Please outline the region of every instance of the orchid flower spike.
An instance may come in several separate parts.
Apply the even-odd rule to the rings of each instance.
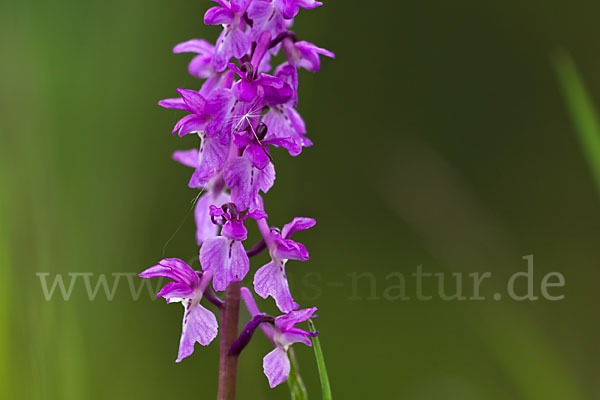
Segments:
[[[237,323],[222,323],[221,356],[237,357],[249,342],[255,329],[260,327],[275,348],[263,358],[263,369],[272,388],[289,378],[290,367],[287,351],[292,344],[300,342],[310,346],[312,333],[295,327],[315,314],[316,307],[301,309],[292,296],[285,269],[289,260],[308,261],[309,254],[305,246],[291,239],[292,233],[313,227],[317,222],[311,218],[295,218],[280,230],[269,226],[262,196],[270,191],[276,179],[275,164],[280,154],[272,148],[283,148],[293,157],[314,144],[307,136],[306,124],[297,110],[300,70],[320,71],[322,56],[334,58],[333,52],[302,40],[291,29],[297,14],[321,6],[322,2],[314,0],[213,0],[216,4],[204,13],[204,24],[219,27],[220,33],[215,44],[196,38],[175,45],[173,53],[191,53],[193,57],[187,67],[189,74],[204,81],[193,89],[177,89],[178,96],[161,100],[157,103],[164,108],[178,110],[183,114],[173,127],[172,134],[178,140],[200,139],[194,148],[173,153],[174,160],[193,169],[187,185],[194,190],[196,234],[201,271],[196,271],[180,259],[168,258],[140,273],[141,278],[163,277],[171,280],[157,294],[170,302],[181,302],[185,308],[177,362],[193,353],[195,344],[208,345],[217,335],[219,329],[215,315],[200,304],[203,297],[219,309],[221,321],[238,321],[239,297],[241,295],[252,317],[236,341]],[[250,290],[233,283],[242,281],[250,271],[250,259],[267,249],[271,260],[255,270],[252,289],[263,299],[272,299],[283,315],[274,317],[260,313]],[[232,399],[236,373],[226,365],[221,365],[219,376],[219,399]],[[245,247],[248,236],[246,221],[253,218],[262,237],[248,252]],[[226,291],[224,298],[215,292]]]

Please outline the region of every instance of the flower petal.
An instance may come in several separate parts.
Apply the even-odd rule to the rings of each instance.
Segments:
[[[233,122],[236,119],[232,116],[237,112],[238,104],[233,94],[232,90],[224,88],[219,88],[212,91],[208,99],[207,110],[212,116],[212,120],[206,127],[206,134],[210,137],[218,138],[221,144],[229,145]]]
[[[293,156],[300,154],[302,147],[308,147],[311,143],[303,136],[306,131],[304,122],[296,110],[288,105],[277,105],[271,107],[264,117],[263,122],[267,125],[268,129],[264,142],[268,142],[275,139],[285,139],[293,141],[294,145],[284,146]]]
[[[207,270],[212,269],[214,273],[213,282],[213,286],[215,290],[220,291],[225,290],[230,283],[236,281],[241,281],[245,276],[249,269],[249,260],[241,242],[228,239],[222,236],[216,236],[205,241],[200,250],[200,260],[203,270]]]
[[[201,39],[193,39],[177,44],[173,49],[173,53],[183,53],[190,52],[199,54],[212,55],[214,51],[214,46],[205,40]]]
[[[284,260],[287,259],[305,261],[309,259],[309,254],[304,245],[289,239],[283,239],[277,232],[272,234],[274,240],[276,244],[276,248],[273,254],[276,258]]]
[[[233,240],[242,241],[247,239],[247,230],[242,222],[237,220],[231,220],[226,223],[222,230],[221,234],[227,238]]]
[[[194,288],[199,283],[199,279],[195,271],[188,265],[180,259],[172,258],[168,258],[160,261],[159,264],[147,269],[138,275],[143,278],[164,277],[180,283],[184,283]]]
[[[256,42],[256,46],[254,52],[252,56],[251,63],[255,69],[259,68],[263,58],[268,50],[271,40],[271,35],[268,31],[263,31]]]
[[[211,205],[219,207],[223,205],[224,203],[229,202],[229,194],[222,192],[216,195],[209,191],[198,200],[195,209],[195,220],[197,229],[196,232],[196,237],[198,245],[200,245],[206,240],[217,235],[218,233],[218,226],[212,223],[209,210]]]
[[[229,10],[222,7],[216,6],[207,10],[204,16],[204,23],[208,25],[215,25],[228,24],[232,23],[235,17],[233,13]]]
[[[141,272],[138,276],[142,278],[148,278],[163,277],[168,279],[172,279],[174,281],[180,281],[180,276],[174,273],[171,268],[160,265],[155,265]]]
[[[174,127],[172,132],[174,135],[177,131],[180,138],[190,133],[196,133],[204,131],[206,127],[206,118],[202,117],[195,114],[189,114],[178,121]]]
[[[321,54],[331,58],[335,58],[335,54],[327,49],[321,48],[309,42],[304,41],[300,41],[295,43],[296,48],[300,54],[300,58],[297,62],[297,65],[306,69],[310,71],[317,72],[320,68],[320,61],[319,54]]]
[[[198,155],[198,162],[197,167],[188,186],[192,188],[197,188],[204,187],[208,182],[218,171],[222,169],[226,161],[229,149],[228,145],[223,143],[218,139],[202,134],[200,136],[202,141]]]
[[[172,156],[174,160],[188,167],[197,168],[198,164],[198,156],[199,154],[198,149],[191,149],[189,150],[175,151]]]
[[[273,185],[275,178],[275,171],[272,163],[269,162],[265,168],[261,170],[253,166],[250,154],[245,152],[243,157],[238,157],[228,161],[225,166],[223,176],[227,186],[231,189],[232,199],[240,211],[245,210],[251,206],[257,201],[255,199],[260,189],[266,193]]]
[[[256,220],[267,218],[268,218],[268,215],[262,209],[258,208],[259,209],[249,209],[247,214],[244,217],[244,219],[248,218],[252,218]]]
[[[241,79],[234,85],[233,90],[235,94],[237,99],[244,102],[251,102],[255,100],[258,94],[258,85],[254,82],[249,82],[244,79]]]
[[[247,151],[252,161],[253,166],[261,170],[265,168],[269,164],[270,160],[268,153],[268,146],[263,146],[253,143],[247,147]]]
[[[293,328],[295,324],[308,320],[317,310],[316,306],[311,308],[303,309],[289,312],[284,315],[280,316],[275,319],[275,326],[283,331],[289,330]]]
[[[263,359],[263,370],[268,379],[270,387],[273,388],[285,381],[289,377],[290,369],[290,363],[286,351],[278,347],[266,355]]]
[[[281,234],[284,239],[289,239],[291,235],[295,232],[308,229],[312,227],[316,224],[316,220],[312,218],[304,217],[296,217],[289,223],[283,226]]]
[[[279,339],[281,342],[290,345],[294,343],[302,343],[308,346],[312,346],[312,343],[309,337],[310,333],[302,330],[298,329],[301,333],[287,332],[280,334]]]
[[[184,305],[185,309],[182,332],[178,355],[176,362],[179,362],[193,353],[195,343],[198,342],[202,345],[205,346],[211,343],[217,335],[218,331],[218,323],[213,313],[199,304],[192,305],[192,302],[188,300]]]
[[[212,57],[204,55],[198,55],[192,59],[188,66],[188,72],[193,76],[204,79],[209,78],[215,74],[215,72],[212,66]]]
[[[176,276],[180,277],[179,281],[186,283],[190,286],[195,286],[199,282],[199,278],[195,271],[186,263],[180,259],[176,258],[167,258],[160,261],[159,264],[166,267],[170,268]]]
[[[183,299],[187,299],[192,298],[195,290],[188,285],[184,283],[173,282],[169,282],[163,287],[157,295],[157,297],[161,297],[165,298],[169,302],[176,301],[180,301]]]
[[[269,296],[273,297],[278,308],[283,312],[289,312],[299,307],[292,298],[286,276],[283,262],[273,262],[273,261],[261,267],[255,274],[254,279],[254,288],[256,293],[260,296],[265,299]]]
[[[292,139],[288,137],[284,138],[279,138],[273,137],[266,140],[262,140],[262,144],[269,144],[273,145],[277,147],[283,147],[288,151],[290,155],[295,156],[301,153],[302,149],[302,145]]]
[[[253,28],[251,32],[253,41],[256,41],[261,33],[265,31],[270,32],[271,36],[275,37],[286,30],[285,20],[281,14],[274,6],[272,1],[268,0],[253,0],[248,9],[248,16],[253,22]]]
[[[218,72],[221,72],[225,70],[229,61],[233,57],[240,58],[247,53],[250,48],[250,40],[246,34],[236,25],[226,25],[216,42],[215,52],[212,60],[214,69]]]
[[[205,110],[207,101],[199,92],[194,90],[184,89],[179,88],[177,91],[181,96],[183,100],[190,110],[196,114],[203,115]]]
[[[239,13],[245,11],[248,6],[248,4],[250,0],[230,0],[230,4],[231,10],[237,13]]]
[[[158,104],[160,106],[169,109],[178,109],[186,111],[191,111],[187,105],[185,103],[182,98],[167,98],[169,99],[164,99],[159,101]]]

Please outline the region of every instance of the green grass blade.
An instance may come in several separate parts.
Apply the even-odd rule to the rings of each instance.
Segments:
[[[3,189],[7,187],[6,181],[0,175],[0,275],[3,279],[0,283],[0,398],[8,399],[14,397],[12,392],[14,363],[11,345],[13,341],[11,330],[13,320],[12,309],[13,306],[12,302],[13,298],[11,291],[14,283],[12,281],[12,267],[10,264],[8,251],[9,247],[8,242],[8,237],[4,228],[7,224],[3,212],[10,209],[6,203],[5,191]]]
[[[290,375],[287,381],[290,391],[292,400],[307,400],[308,396],[307,392],[299,371],[298,363],[294,353],[293,348],[289,347],[288,354],[291,366]]]
[[[329,380],[327,373],[323,354],[321,346],[318,337],[313,337],[315,338],[311,338],[316,359],[317,363],[318,369],[322,390],[323,400],[332,400],[331,388]],[[313,322],[309,318],[308,322],[309,326],[309,330],[312,332],[316,332],[316,330]]]
[[[561,50],[556,53],[553,61],[560,87],[568,109],[576,129],[582,149],[593,176],[598,193],[600,194],[600,125],[597,113],[592,100],[574,63],[568,52]]]

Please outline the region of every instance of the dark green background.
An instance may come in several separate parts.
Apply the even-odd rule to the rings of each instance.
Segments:
[[[319,74],[301,73],[300,108],[315,146],[296,158],[276,150],[277,183],[264,198],[271,223],[281,226],[296,215],[315,216],[318,226],[297,236],[311,251],[311,261],[288,263],[294,293],[303,306],[319,306],[321,338],[336,399],[599,399],[598,246],[600,203],[550,66],[553,52],[561,46],[571,52],[594,98],[600,100],[600,3],[593,1],[328,1],[324,7],[299,14],[295,28],[300,37],[335,51],[336,60],[324,59]],[[139,272],[162,258],[164,245],[185,217],[195,193],[185,187],[191,171],[170,160],[171,151],[196,146],[194,138],[174,139],[169,132],[180,113],[160,109],[155,102],[174,95],[176,87],[197,88],[200,83],[187,75],[188,55],[171,55],[172,45],[196,36],[214,40],[219,29],[201,25],[210,1],[74,1],[2,0],[0,10],[0,397],[22,399],[141,399],[216,398],[218,344],[202,348],[179,365],[175,361],[181,325],[182,307],[149,300],[147,293],[134,303],[124,280],[110,303],[102,294],[90,302],[80,280],[70,301],[44,299],[37,272],[61,273],[76,272]],[[384,278],[394,270],[408,276],[420,263],[429,272],[493,272],[493,278],[481,289],[489,301],[370,301],[368,281],[359,281],[359,300],[355,300],[350,273],[372,272],[379,298],[390,283]],[[566,277],[565,300],[528,302],[490,299],[513,273],[524,270],[526,254],[534,254],[536,290],[544,273],[557,270]],[[240,399],[288,399],[286,385],[270,391],[260,365],[270,344],[257,336],[241,357],[239,376]],[[196,254],[193,219],[189,218],[165,250],[167,256],[189,259]],[[321,398],[314,361],[310,348],[295,346],[312,398]],[[303,281],[310,273],[320,273],[319,295]],[[262,257],[252,262],[253,271],[266,260]]]

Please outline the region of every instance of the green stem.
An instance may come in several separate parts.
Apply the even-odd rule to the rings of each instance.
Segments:
[[[300,374],[298,363],[295,354],[294,349],[290,347],[287,353],[291,366],[290,373],[289,377],[287,381],[290,391],[292,400],[307,400],[308,396],[306,388]]]
[[[332,400],[331,388],[326,368],[323,354],[319,339],[318,337],[311,338],[317,363],[320,380],[321,383],[323,400]],[[309,327],[310,332],[316,332],[316,329],[312,320],[309,319],[308,321]]]
[[[226,290],[225,298],[225,302],[221,310],[220,356],[219,367],[218,400],[235,400],[237,365],[238,355],[229,355],[229,349],[238,336],[238,325],[240,301],[240,294],[241,282],[232,282]]]

